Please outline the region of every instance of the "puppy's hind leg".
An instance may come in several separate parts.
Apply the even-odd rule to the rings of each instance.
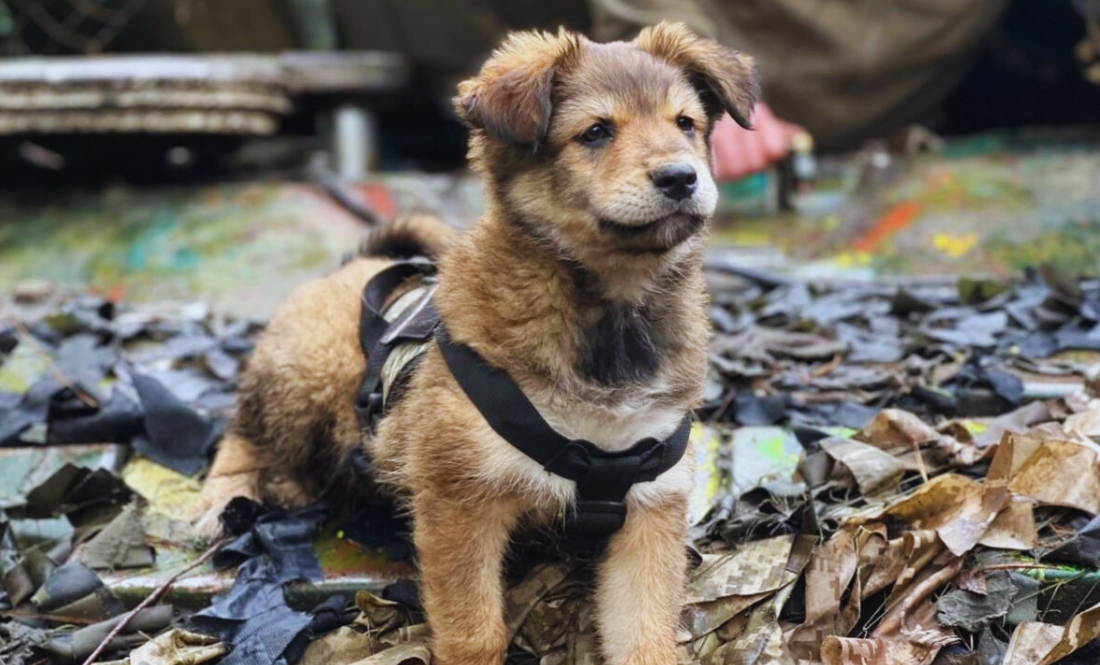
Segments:
[[[260,502],[262,468],[261,461],[253,444],[245,438],[231,430],[220,443],[212,465],[199,496],[192,507],[191,515],[194,535],[211,540],[220,536],[222,528],[219,518],[226,505],[235,497],[243,497]]]
[[[682,605],[682,596],[688,562],[685,548],[687,524],[687,500],[682,497],[674,497],[655,506],[631,506],[624,527],[612,539],[599,570],[596,596],[598,623],[605,663],[609,665],[672,665],[676,663],[676,631]]]

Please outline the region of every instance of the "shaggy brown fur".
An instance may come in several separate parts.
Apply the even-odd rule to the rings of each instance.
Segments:
[[[374,228],[359,248],[359,256],[367,258],[385,257],[395,259],[407,259],[419,256],[434,258],[438,258],[453,241],[456,234],[454,229],[442,223],[437,214],[430,211],[416,210],[400,216],[390,223]]]
[[[708,136],[713,122],[723,109],[747,125],[756,90],[749,58],[692,35],[682,25],[660,24],[629,43],[596,44],[573,34],[520,33],[512,35],[475,78],[461,84],[455,108],[472,130],[470,158],[488,188],[488,213],[469,233],[452,243],[435,221],[425,217],[375,241],[375,248],[407,248],[418,241],[442,251],[436,305],[454,340],[469,345],[512,376],[550,424],[567,437],[587,439],[608,450],[621,450],[646,437],[666,438],[701,398],[709,335],[701,263],[705,229],[718,195],[709,170]],[[402,397],[365,442],[351,406],[366,365],[358,346],[359,293],[367,279],[387,263],[376,258],[363,258],[295,292],[277,312],[248,365],[236,425],[223,442],[199,503],[199,529],[212,530],[221,507],[236,493],[297,504],[324,492],[343,471],[341,461],[355,446],[366,445],[380,480],[411,509],[425,606],[434,637],[436,658],[445,665],[501,664],[509,638],[503,622],[502,562],[511,534],[522,525],[546,526],[560,521],[574,499],[574,483],[549,474],[494,433],[461,391],[434,345],[420,363]],[[596,603],[603,652],[609,665],[674,665],[675,630],[686,563],[683,551],[693,460],[690,453],[655,481],[636,485],[627,497],[627,525],[614,536],[600,565]],[[671,168],[682,176],[673,187],[665,177]]]

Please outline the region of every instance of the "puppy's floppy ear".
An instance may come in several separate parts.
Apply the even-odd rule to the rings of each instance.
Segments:
[[[483,130],[493,138],[512,144],[536,147],[547,133],[551,111],[551,96],[555,71],[578,53],[580,38],[561,29],[556,35],[537,31],[512,33],[485,64],[477,76],[461,83],[454,104],[459,118],[470,128]]]
[[[759,85],[756,78],[753,58],[723,46],[715,41],[698,37],[682,23],[663,22],[643,30],[634,41],[639,48],[684,70],[699,89],[712,119],[726,110],[742,127],[750,129],[753,108],[759,95]]]

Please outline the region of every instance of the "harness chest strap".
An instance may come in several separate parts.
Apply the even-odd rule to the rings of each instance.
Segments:
[[[454,343],[441,322],[436,331],[437,342],[452,375],[492,429],[500,436],[551,473],[577,482],[577,498],[575,512],[566,528],[570,535],[584,539],[606,538],[621,528],[626,520],[625,498],[633,484],[652,481],[679,462],[688,445],[692,420],[690,412],[685,416],[675,431],[664,441],[647,437],[624,451],[608,452],[588,441],[567,439],[549,425],[507,372],[492,365],[469,346]]]

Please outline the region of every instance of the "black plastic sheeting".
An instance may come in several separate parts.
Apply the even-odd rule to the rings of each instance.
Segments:
[[[126,444],[157,462],[192,477],[205,468],[234,405],[234,391],[242,357],[250,350],[258,327],[246,322],[228,322],[212,316],[202,307],[155,313],[138,310],[122,311],[113,304],[90,296],[66,302],[55,311],[19,326],[0,328],[0,370],[10,354],[23,353],[44,368],[35,375],[17,377],[30,386],[22,393],[0,392],[0,445],[111,443]]]
[[[708,259],[711,317],[716,332],[711,351],[711,374],[701,415],[710,421],[740,425],[841,426],[860,429],[882,408],[901,408],[929,419],[959,416],[996,416],[1013,410],[1023,402],[1024,384],[1011,370],[1056,376],[1082,372],[1071,358],[1049,358],[1066,350],[1100,350],[1100,282],[1065,277],[1050,269],[1032,271],[1019,283],[963,279],[954,284],[891,286],[876,284],[815,284],[796,282],[737,267],[719,254]]]
[[[323,575],[313,547],[313,540],[319,528],[330,515],[330,509],[318,504],[288,514],[281,511],[272,511],[264,514],[213,558],[215,566],[221,568],[239,565],[236,581],[228,593],[216,599],[211,607],[193,616],[190,621],[200,631],[226,641],[233,649],[222,661],[222,665],[280,665],[293,663],[299,658],[314,635],[331,630],[350,621],[344,612],[348,600],[337,595],[308,612],[299,612],[286,605],[284,585],[298,580],[319,581]],[[238,503],[233,512],[238,515],[244,513]]]
[[[133,439],[133,449],[154,461],[188,475],[194,475],[203,469],[209,456],[220,435],[219,427],[186,405],[155,379],[136,373],[131,380],[141,400],[143,433]]]
[[[76,397],[73,389],[59,384],[53,379],[45,379],[36,384],[18,401],[8,396],[0,405],[0,445],[17,443],[21,434],[28,428],[39,423],[48,423],[49,429],[48,444],[112,443],[129,444],[137,451],[159,463],[192,477],[206,467],[220,433],[220,427],[214,420],[203,416],[182,402],[155,378],[134,373],[132,383],[138,397],[137,402],[120,389],[114,389],[110,398],[96,406],[89,406]]]
[[[1075,535],[1061,546],[1045,554],[1044,559],[1057,562],[1061,562],[1075,565],[1090,569],[1100,568],[1100,515],[1089,519],[1081,516],[1070,524],[1077,529]]]

